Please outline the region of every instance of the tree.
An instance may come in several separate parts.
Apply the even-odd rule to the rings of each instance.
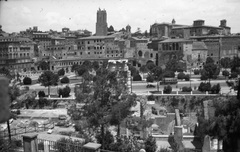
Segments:
[[[231,62],[231,72],[235,72],[239,73],[240,62],[240,58],[238,57],[234,57]]]
[[[83,66],[80,66],[77,70],[78,75],[81,76],[85,73],[89,71],[88,70],[87,67],[82,65]]]
[[[142,77],[138,74],[133,76],[133,81],[142,81]]]
[[[128,65],[129,69],[131,72],[131,76],[134,76],[140,73],[138,71],[134,66],[131,65]]]
[[[156,67],[152,69],[152,73],[155,81],[159,81],[163,78],[162,77],[163,72],[161,67],[160,66],[156,66]]]
[[[142,65],[144,66],[141,66],[139,70],[141,71],[139,72],[146,73],[149,71],[146,65]]]
[[[108,27],[108,32],[114,32],[114,28],[111,24],[109,28]]]
[[[217,69],[217,65],[215,65],[215,64],[210,62],[210,60],[209,60],[208,64],[206,61],[206,64],[204,66],[204,71],[206,75],[209,80],[209,84],[210,83],[210,79],[214,78],[214,76],[217,72],[218,68]],[[212,58],[208,58],[206,59],[211,59]]]
[[[152,62],[148,62],[146,65],[147,69],[152,72],[152,70],[157,66]]]
[[[2,74],[6,76],[7,78],[11,79],[12,77],[11,73],[10,72],[7,68],[3,67],[1,68],[0,69],[0,74]]]
[[[50,86],[55,86],[59,84],[57,84],[59,80],[59,76],[58,75],[53,73],[54,72],[48,71],[44,71],[43,74],[40,75],[38,79],[38,83],[39,81],[43,86],[48,87],[48,95],[50,95]]]
[[[69,83],[70,81],[68,77],[66,76],[65,76],[59,81],[64,84],[66,83]]]
[[[50,68],[49,63],[46,62],[46,61],[42,61],[39,63],[39,67],[43,70],[49,70]]]
[[[210,57],[207,57],[206,62],[206,64],[214,64],[214,60]]]
[[[163,73],[163,77],[166,78],[171,78],[175,77],[175,73],[172,71],[166,71]]]
[[[237,78],[238,77],[238,73],[236,72],[231,72],[231,73],[230,77],[233,78]]]
[[[144,36],[147,37],[149,36],[147,29],[144,33]]]
[[[77,70],[80,66],[81,65],[73,64],[71,68],[72,73],[73,72],[76,72]]]
[[[226,68],[230,68],[231,66],[231,59],[228,57],[224,57],[226,58],[222,58],[220,61],[222,67],[226,69]]]
[[[172,59],[168,61],[166,65],[166,69],[170,71],[176,72],[177,71],[182,71],[183,67],[181,67],[182,64],[176,59]]]
[[[64,97],[69,97],[70,95],[71,90],[69,86],[66,86],[66,87],[62,89],[61,87],[58,91],[59,97],[61,96]]]
[[[46,96],[44,91],[39,91],[38,94],[39,98],[44,97]]]
[[[144,144],[145,144],[145,148],[146,152],[156,152],[157,148],[156,141],[154,137],[150,136],[146,139],[146,140]]]
[[[172,91],[172,87],[169,85],[165,86],[164,87],[163,93],[168,94],[170,94]]]
[[[187,81],[190,81],[190,75],[188,74],[186,74],[184,78],[186,82]]]
[[[225,71],[222,71],[222,75],[226,77],[225,78],[229,76],[230,74],[227,70],[223,70]]]
[[[96,71],[96,75],[93,79],[92,90],[93,88],[92,94],[88,94],[88,95],[84,100],[85,105],[83,106],[83,110],[81,116],[85,118],[89,127],[99,129],[100,131],[99,133],[102,138],[101,143],[104,150],[108,146],[105,139],[106,131],[106,127],[110,125],[110,124],[114,125],[119,126],[124,117],[130,113],[130,109],[135,100],[136,96],[135,94],[128,94],[127,87],[124,82],[125,82],[127,78],[125,78],[123,73],[114,71],[112,72],[104,68],[100,68]]]
[[[148,74],[147,78],[146,79],[147,83],[151,82],[151,84],[154,80],[154,78],[152,74]]]
[[[184,79],[185,78],[185,74],[182,72],[180,72],[177,77],[179,79]]]
[[[92,68],[92,64],[89,60],[85,60],[82,65],[83,66],[87,69],[90,70]]]
[[[32,79],[28,77],[24,77],[23,82],[24,85],[31,85],[32,83]]]
[[[63,68],[59,70],[58,73],[59,76],[64,76],[65,74],[65,70]]]
[[[99,67],[100,67],[98,62],[96,61],[95,60],[92,64],[92,66],[95,71],[99,69]]]

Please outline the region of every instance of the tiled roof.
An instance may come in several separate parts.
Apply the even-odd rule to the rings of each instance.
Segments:
[[[192,42],[192,40],[184,39],[167,39],[163,41],[158,42],[161,43],[166,43],[179,42]]]
[[[194,41],[193,44],[192,50],[207,50],[207,47],[204,42],[196,41]]]
[[[115,36],[110,35],[108,36],[93,36],[80,38],[79,39],[85,40],[98,39],[112,38],[115,38]]]

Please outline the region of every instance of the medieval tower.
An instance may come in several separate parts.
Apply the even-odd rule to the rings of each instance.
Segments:
[[[106,36],[107,34],[107,27],[108,29],[107,24],[107,15],[106,10],[101,10],[99,7],[99,10],[97,12],[97,16],[96,31],[96,36]]]

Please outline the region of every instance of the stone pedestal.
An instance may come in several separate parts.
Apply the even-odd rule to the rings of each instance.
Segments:
[[[27,134],[23,135],[23,144],[24,152],[38,152],[38,145],[37,138],[37,134],[33,133],[29,133],[31,134]]]
[[[101,144],[93,143],[89,143],[91,142],[88,143],[83,146],[84,150],[84,152],[100,152],[100,150]]]

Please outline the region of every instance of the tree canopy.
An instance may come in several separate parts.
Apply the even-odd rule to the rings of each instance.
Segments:
[[[39,76],[38,81],[39,82],[43,85],[43,86],[48,87],[48,95],[50,95],[50,86],[53,86],[58,85],[59,78],[58,74],[54,74],[53,72],[49,71],[45,71]]]
[[[136,96],[135,94],[129,94],[127,89],[126,82],[125,84],[127,78],[124,72],[120,72],[114,71],[112,72],[107,69],[100,67],[96,72],[96,76],[92,78],[93,82],[92,87],[92,93],[87,94],[83,101],[85,104],[82,111],[78,113],[80,118],[80,116],[86,118],[87,123],[90,128],[100,128],[99,136],[105,137],[107,130],[108,125],[114,125],[118,127],[118,136],[120,131],[119,128],[120,124],[127,116],[131,114],[130,108],[133,106]],[[108,148],[107,141],[103,138],[101,138],[101,143],[104,149]]]

